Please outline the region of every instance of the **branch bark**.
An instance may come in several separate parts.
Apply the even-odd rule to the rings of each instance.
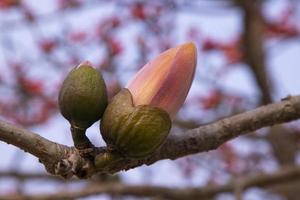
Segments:
[[[244,14],[244,24],[243,45],[243,49],[245,61],[249,66],[250,69],[254,76],[257,85],[262,95],[261,103],[267,104],[272,102],[272,94],[273,90],[271,82],[271,78],[268,76],[267,69],[265,63],[265,53],[263,45],[265,41],[264,20],[261,11],[261,7],[262,1],[258,0],[235,0],[241,7]]]
[[[59,175],[68,178],[74,175],[80,178],[86,178],[91,176],[97,172],[108,173],[114,173],[124,169],[127,170],[144,164],[149,165],[159,160],[166,159],[176,159],[188,155],[216,149],[221,145],[227,141],[247,133],[261,128],[292,121],[300,118],[300,95],[293,97],[289,97],[280,102],[263,106],[250,111],[246,112],[222,119],[210,124],[204,125],[198,128],[187,131],[183,133],[174,134],[170,134],[164,145],[148,158],[137,160],[130,160],[125,158],[117,162],[112,163],[105,168],[95,169],[94,160],[81,156],[80,152],[74,148],[52,142],[36,134],[24,129],[15,126],[0,120],[0,140],[14,145],[25,151],[37,156],[46,167],[47,171],[55,175]],[[102,156],[106,151],[105,147],[93,148],[93,158]]]
[[[53,176],[46,173],[38,173],[28,172],[10,171],[0,171],[0,178],[7,178],[19,180],[24,181],[37,179],[40,180],[52,181],[65,182],[66,180],[61,178],[57,176]]]
[[[53,142],[42,137],[37,134],[30,131],[9,123],[0,120],[0,140],[13,145],[37,157],[45,166],[48,172],[55,175],[59,175],[65,178],[70,178],[75,173],[80,176],[85,176],[86,172],[85,168],[93,169],[92,168],[89,160],[80,156],[78,151],[74,148]],[[84,167],[84,171],[80,170]]]
[[[283,168],[275,172],[268,174],[262,174],[240,178],[233,180],[224,185],[216,186],[208,186],[201,188],[172,188],[155,186],[145,185],[144,186],[138,185],[125,185],[120,183],[98,184],[89,185],[81,190],[71,191],[62,191],[55,194],[26,195],[6,195],[0,196],[0,200],[68,200],[95,195],[105,194],[125,196],[146,197],[161,197],[167,199],[177,200],[188,199],[206,199],[211,198],[221,193],[230,192],[234,192],[238,186],[241,190],[241,191],[253,186],[266,187],[289,181],[300,179],[300,166],[289,167]]]

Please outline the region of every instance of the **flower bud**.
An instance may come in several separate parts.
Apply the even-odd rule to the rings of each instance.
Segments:
[[[59,93],[59,99],[58,97],[60,111],[65,118],[70,122],[71,126],[77,127],[82,129],[86,129],[101,118],[107,105],[107,100],[106,87],[103,79],[101,73],[91,66],[90,62],[84,62],[72,70],[68,75],[64,81]]]
[[[185,100],[193,80],[197,59],[196,54],[197,56],[196,48],[194,44],[190,42],[170,49],[162,53],[144,66],[130,82],[127,86],[133,97],[134,106],[143,105],[150,105],[159,107],[168,112],[171,118],[173,118],[181,107]]]
[[[182,105],[186,97],[192,82],[195,70],[196,62],[196,46],[192,43],[187,43],[165,51],[161,54],[144,66],[136,75],[126,88],[122,89],[112,100],[105,111],[101,123],[101,133],[110,150],[111,149],[126,157],[135,158],[146,157],[155,151],[165,140],[171,128],[171,117],[174,117],[177,112]],[[110,157],[118,157],[114,155]]]

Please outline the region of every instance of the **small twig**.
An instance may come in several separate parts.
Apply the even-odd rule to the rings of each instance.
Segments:
[[[240,180],[238,177],[234,182],[234,188],[233,190],[236,200],[243,200],[243,192],[245,188],[243,184],[243,180]]]
[[[290,181],[300,179],[300,166],[294,166],[292,167],[282,168],[276,172],[268,174],[259,174],[254,176],[250,176],[231,181],[225,185],[217,186],[209,186],[201,188],[197,187],[193,188],[174,188],[144,185],[145,186],[137,185],[127,185],[119,183],[99,184],[88,185],[88,186],[80,190],[65,191],[61,191],[55,194],[26,195],[6,195],[0,196],[0,200],[66,200],[79,198],[96,195],[105,194],[126,196],[145,197],[161,197],[167,199],[177,200],[192,199],[204,199],[211,198],[218,194],[228,192],[234,192],[237,185],[242,186],[244,189],[255,186],[266,187]]]
[[[65,182],[67,180],[60,178],[62,177],[50,175],[45,173],[36,173],[28,172],[10,171],[0,171],[0,178],[12,178],[17,179],[23,181],[27,180],[40,179],[46,180],[61,181]]]

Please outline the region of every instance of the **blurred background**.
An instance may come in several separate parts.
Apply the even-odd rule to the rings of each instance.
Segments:
[[[74,67],[84,60],[88,60],[103,73],[110,98],[118,92],[136,72],[140,68],[157,54],[169,48],[187,41],[193,41],[198,47],[198,65],[192,88],[184,105],[173,124],[173,131],[180,132],[247,110],[282,99],[287,96],[300,94],[300,0],[154,0],[150,1],[124,0],[0,0],[0,118],[27,128],[53,141],[68,145],[73,145],[68,123],[60,114],[57,107],[58,90],[66,74]],[[170,187],[194,187],[217,186],[238,178],[264,172],[273,172],[285,166],[295,166],[300,164],[300,128],[299,120],[288,124],[266,128],[238,138],[223,145],[217,150],[186,157],[174,161],[164,160],[149,166],[144,166],[111,176],[98,175],[91,180],[77,180],[65,181],[48,175],[38,159],[6,143],[0,142],[0,195],[56,193],[83,189],[96,182],[120,182],[126,184],[152,185]],[[245,189],[242,196],[245,200],[268,199],[298,200],[300,195],[300,180],[285,182],[267,189],[252,187]],[[99,123],[95,123],[88,131],[88,136],[96,146],[105,146],[99,132]],[[142,199],[136,197],[101,194],[84,197],[79,199]],[[213,199],[236,199],[235,195],[231,193],[217,193]],[[159,197],[143,199],[164,199]]]

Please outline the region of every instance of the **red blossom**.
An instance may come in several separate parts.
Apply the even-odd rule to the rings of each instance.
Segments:
[[[47,53],[51,53],[57,45],[57,42],[53,39],[45,39],[43,40],[39,43],[40,47],[43,51],[43,52]]]
[[[211,109],[215,108],[221,103],[223,96],[223,95],[220,90],[213,90],[212,92],[205,97],[201,97],[200,99],[201,107],[204,109]]]
[[[108,46],[110,51],[113,56],[119,55],[123,50],[123,47],[122,47],[120,42],[114,39],[110,38],[107,41]]]
[[[276,21],[277,22],[272,22],[266,21],[265,24],[267,37],[281,37],[290,38],[294,37],[299,36],[299,27],[297,22],[293,21],[294,18],[295,20],[296,12],[295,7],[294,7],[290,5],[284,10],[283,10]]]
[[[227,64],[232,64],[240,62],[243,58],[243,56],[242,52],[240,48],[241,44],[241,40],[239,38],[237,39],[230,41],[232,42],[226,43],[218,42],[214,40],[210,39],[206,39],[203,43],[202,49],[205,51],[218,50],[223,52],[227,60]]]
[[[35,81],[28,79],[24,77],[19,77],[19,83],[22,88],[25,92],[27,92],[31,94],[39,95],[42,94],[43,90],[43,86],[41,82],[39,81]]]
[[[121,21],[118,17],[114,16],[110,16],[112,17],[109,17],[105,19],[100,23],[100,27],[104,28],[104,27],[109,29],[112,28],[116,28],[120,26],[121,22]]]
[[[33,12],[28,8],[25,6],[21,7],[23,8],[23,13],[25,17],[25,19],[29,21],[29,22],[33,22],[35,20],[35,16]]]
[[[243,56],[242,52],[239,47],[239,45],[233,45],[235,46],[230,46],[223,49],[224,54],[227,59],[227,64],[232,64],[240,62],[243,58]]]
[[[36,117],[36,122],[40,123],[44,123],[48,120],[51,115],[52,112],[57,108],[56,103],[56,102],[49,100],[45,100],[47,101],[44,101],[39,112],[39,114],[37,118]]]
[[[0,3],[0,8],[4,9],[17,6],[21,5],[21,1],[19,0],[1,0]]]
[[[58,5],[59,3],[59,8],[63,10],[68,8],[72,8],[80,6],[82,3],[78,0],[59,0]]]
[[[224,46],[218,42],[215,41],[211,39],[207,39],[203,41],[202,49],[203,51],[207,51],[219,49],[222,49]]]
[[[111,17],[113,18],[110,18],[111,27],[114,28],[116,28],[120,26],[121,22],[119,18],[115,16]]]
[[[296,25],[285,24],[279,23],[270,23],[270,22],[266,24],[266,31],[267,37],[283,37],[290,38],[295,37],[299,35],[299,31]]]
[[[78,31],[76,32],[71,32],[69,35],[69,39],[73,42],[81,42],[85,40],[86,40],[87,36],[87,33],[83,31]]]
[[[135,18],[142,20],[144,20],[146,17],[145,7],[143,3],[136,3],[132,5],[131,10],[131,15]]]

